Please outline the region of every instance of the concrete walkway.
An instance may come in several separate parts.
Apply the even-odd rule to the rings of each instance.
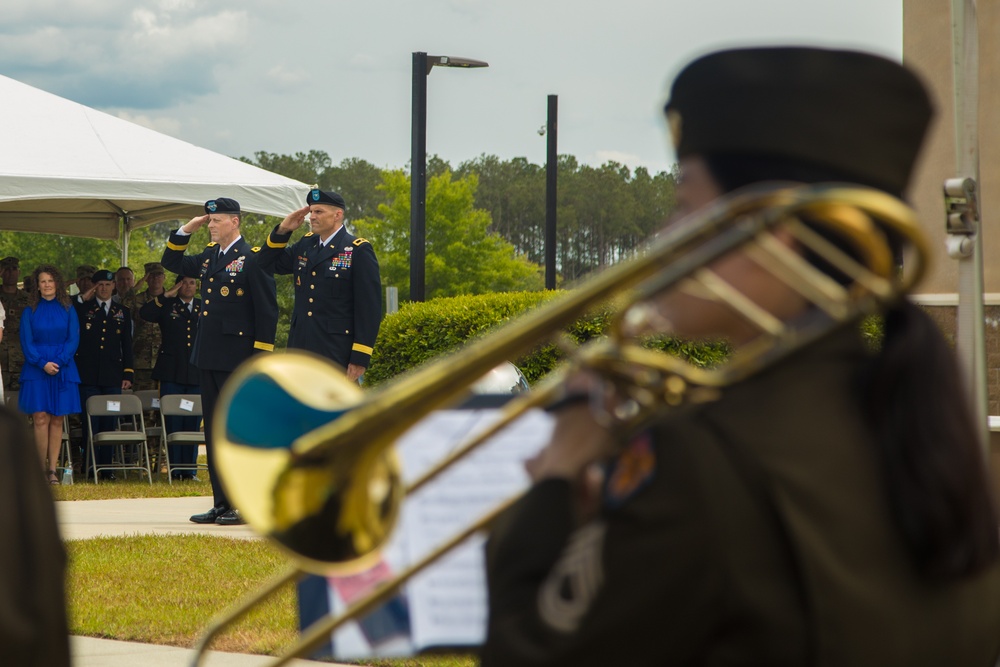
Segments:
[[[187,497],[183,498],[126,499],[90,501],[67,501],[55,503],[63,540],[87,539],[102,536],[119,536],[143,534],[157,534],[161,535],[199,533],[246,539],[259,539],[248,526],[225,527],[190,523],[189,516],[208,510],[212,504],[212,497]],[[74,636],[70,640],[74,667],[180,667],[192,664],[194,651],[175,647]],[[206,667],[258,667],[273,661],[274,657],[216,652],[209,652],[202,663]],[[330,667],[335,663],[296,660],[289,663],[296,666],[319,665]]]
[[[194,524],[189,521],[190,516],[210,510],[213,502],[211,497],[185,497],[179,498],[125,499],[55,502],[63,540],[87,539],[103,536],[117,536],[143,534],[167,535],[172,534],[211,534],[234,538],[257,539],[255,533],[247,526],[220,526],[213,524]]]

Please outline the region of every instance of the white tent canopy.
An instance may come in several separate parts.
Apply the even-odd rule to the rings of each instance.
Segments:
[[[229,197],[239,201],[244,211],[283,217],[302,206],[309,186],[51,94],[0,75],[0,229],[111,239],[118,239],[123,231],[171,219],[186,219],[203,213],[203,202],[216,197]]]

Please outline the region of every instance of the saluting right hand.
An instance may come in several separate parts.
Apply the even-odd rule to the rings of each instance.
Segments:
[[[205,215],[194,217],[182,227],[182,231],[188,234],[194,233],[196,231],[206,224],[209,220],[209,215],[205,213]]]
[[[296,230],[302,225],[309,212],[309,205],[295,211],[284,218],[279,225],[278,231],[281,233],[288,233]]]

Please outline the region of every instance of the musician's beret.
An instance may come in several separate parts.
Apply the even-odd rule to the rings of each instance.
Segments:
[[[216,199],[210,200],[205,203],[204,207],[206,214],[219,213],[231,213],[240,214],[240,205],[236,200],[228,198],[221,197]]]
[[[346,211],[346,204],[344,199],[339,193],[332,191],[326,192],[314,187],[307,195],[306,200],[306,205],[320,204],[324,204],[337,207]]]
[[[758,156],[797,161],[827,169],[850,181],[881,188],[899,196],[905,190],[933,112],[929,95],[916,75],[895,61],[862,52],[799,47],[766,47],[737,49],[711,53],[688,64],[674,80],[665,110],[678,157],[719,155]]]

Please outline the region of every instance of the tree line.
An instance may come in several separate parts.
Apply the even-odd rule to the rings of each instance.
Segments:
[[[570,282],[629,256],[661,226],[674,207],[676,172],[652,174],[644,167],[633,170],[612,160],[598,167],[580,164],[574,156],[561,155],[558,162],[557,229],[557,270],[561,280]],[[503,161],[496,156],[483,155],[455,166],[437,156],[428,157],[427,180],[450,173],[454,181],[463,181],[475,175],[477,181],[472,194],[473,208],[489,213],[489,230],[510,243],[518,255],[539,266],[544,260],[545,192],[546,166],[534,164],[521,157]],[[347,158],[335,166],[327,153],[315,150],[291,155],[260,152],[241,160],[309,184],[336,190],[345,197],[349,224],[356,220],[379,218],[383,212],[379,206],[398,206],[399,188],[385,187],[384,170],[360,158]],[[428,202],[428,220],[433,210]]]
[[[434,155],[427,160],[427,298],[544,288],[545,167],[517,157],[509,160],[483,155],[455,166]],[[658,229],[674,207],[675,173],[651,174],[643,168],[631,169],[611,161],[597,168],[581,164],[572,156],[562,155],[558,162],[557,241],[557,271],[560,284],[570,284],[591,272],[630,256]],[[381,169],[360,158],[348,158],[335,165],[325,151],[289,154],[260,152],[241,160],[300,181],[340,192],[347,202],[347,222],[352,231],[371,239],[379,258],[384,287],[397,286],[401,303],[409,298],[409,174],[401,169]],[[19,256],[23,276],[42,263],[51,263],[65,271],[67,281],[75,278],[75,266],[88,264],[114,271],[120,264],[121,247],[114,241],[17,232],[0,232],[0,256]],[[179,225],[174,220],[131,231],[129,264],[141,279],[144,263],[159,260],[169,232]],[[251,245],[262,245],[278,219],[247,214],[241,231]],[[289,279],[277,278],[279,305],[286,325],[294,295]],[[192,239],[192,248],[208,242],[207,231]],[[288,328],[279,326],[279,346]]]

